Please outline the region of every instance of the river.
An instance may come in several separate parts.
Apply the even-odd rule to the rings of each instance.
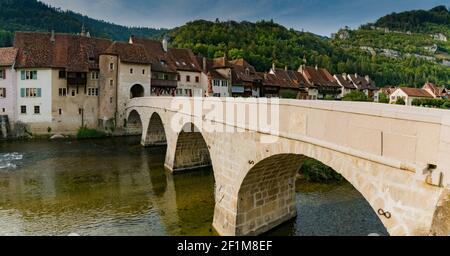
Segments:
[[[85,236],[100,235],[216,235],[211,225],[214,211],[214,178],[211,168],[187,173],[172,175],[163,170],[165,148],[144,148],[139,145],[139,138],[130,138],[71,141],[55,141],[39,140],[30,142],[22,141],[6,142],[0,140],[0,235],[68,235],[73,233]],[[349,183],[337,184],[318,184],[298,181],[296,201],[299,217],[265,234],[269,235],[360,235],[364,236],[374,233],[386,236],[388,234],[376,215],[362,196]]]

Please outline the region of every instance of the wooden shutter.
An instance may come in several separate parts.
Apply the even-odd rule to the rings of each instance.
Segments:
[[[41,88],[37,88],[37,97],[41,97]]]
[[[21,88],[20,92],[21,90],[21,96],[22,98],[25,97],[25,88]]]

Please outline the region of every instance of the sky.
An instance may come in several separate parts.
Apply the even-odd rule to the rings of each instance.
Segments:
[[[319,35],[328,36],[344,26],[355,28],[362,24],[375,21],[380,17],[393,12],[399,12],[407,10],[424,9],[430,9],[438,5],[450,6],[450,0],[140,0],[41,0],[41,1],[64,10],[68,9],[88,16],[92,18],[100,19],[122,25],[158,28],[171,28],[183,25],[187,22],[198,19],[214,20],[218,18],[222,21],[230,20],[243,21],[241,20],[254,21],[263,19],[268,20],[272,19],[276,22],[290,28],[312,32]]]

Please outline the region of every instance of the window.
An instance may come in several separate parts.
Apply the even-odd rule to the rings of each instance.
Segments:
[[[26,114],[27,112],[26,106],[22,105],[20,108],[21,110],[21,114]]]
[[[114,103],[113,102],[113,98],[111,96],[110,98],[110,104]]]
[[[58,110],[58,114],[61,115],[62,115],[62,109],[60,107]]]
[[[41,97],[41,88],[22,88],[20,89],[21,97],[35,98],[37,98]]]
[[[142,74],[145,75],[146,74],[146,70],[144,69],[142,69]]]
[[[59,96],[61,97],[65,97],[67,94],[67,89],[65,88],[59,88]]]
[[[197,75],[195,78],[195,82],[198,83],[199,83],[199,77]]]
[[[110,63],[109,66],[110,71],[113,71],[114,69],[114,63]]]
[[[181,81],[181,77],[178,73],[177,77],[177,81]]]
[[[76,90],[72,89],[74,90],[71,90],[71,96],[74,97],[76,96]]]
[[[218,80],[214,80],[213,83],[213,85],[217,87],[220,86],[220,81]]]
[[[190,76],[188,74],[186,77],[186,82],[190,82]]]
[[[79,108],[79,115],[82,115],[83,111],[83,109],[81,108]]]
[[[113,86],[114,84],[114,80],[112,79],[110,79],[110,86]]]
[[[60,70],[59,73],[59,79],[66,79],[66,71],[64,70]]]
[[[0,88],[0,98],[6,98],[6,88]]]
[[[34,114],[40,114],[40,106],[34,106]]]
[[[21,80],[37,80],[37,71],[22,70],[21,73]]]
[[[0,69],[0,79],[6,79],[6,70],[4,69]]]
[[[99,94],[99,89],[97,88],[88,88],[88,95],[91,96],[98,96]]]
[[[134,71],[133,68],[130,68],[130,74],[133,74]]]
[[[95,71],[91,72],[91,79],[94,80],[98,80],[99,78],[99,72],[98,71]]]
[[[6,109],[4,108],[2,108],[2,112],[5,113],[6,111]]]

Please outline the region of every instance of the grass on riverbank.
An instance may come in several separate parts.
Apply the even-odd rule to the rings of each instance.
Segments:
[[[104,138],[108,136],[105,132],[99,131],[95,129],[91,129],[86,127],[80,127],[77,133],[76,138],[79,139],[87,139],[100,138]]]

